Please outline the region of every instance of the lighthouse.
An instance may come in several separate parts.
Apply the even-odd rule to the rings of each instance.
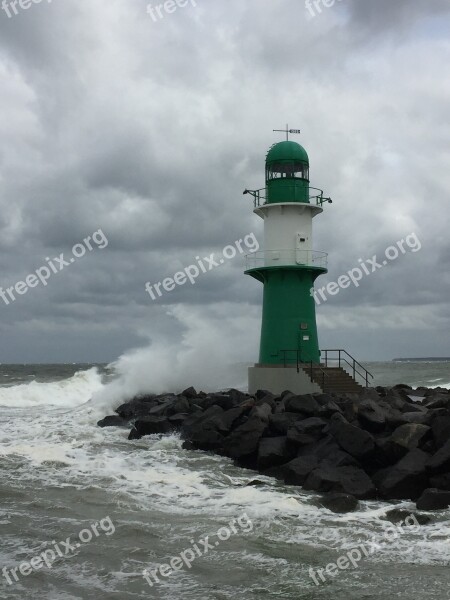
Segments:
[[[295,393],[311,393],[323,391],[310,375],[320,364],[320,356],[313,291],[315,279],[327,272],[327,253],[314,250],[313,239],[313,219],[322,213],[324,204],[331,203],[331,198],[325,198],[322,190],[310,186],[309,156],[300,144],[289,140],[289,134],[300,132],[286,127],[286,141],[274,144],[267,153],[265,167],[265,187],[258,190],[245,190],[243,194],[250,194],[254,201],[254,213],[264,221],[264,250],[246,257],[247,263],[245,272],[263,285],[263,306],[259,362],[249,369],[249,392],[254,393],[259,389],[280,393],[287,389]]]

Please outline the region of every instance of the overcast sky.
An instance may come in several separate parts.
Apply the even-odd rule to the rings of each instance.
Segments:
[[[72,247],[101,228],[109,246],[93,250],[8,304],[0,299],[0,362],[108,362],[129,349],[151,345],[170,361],[171,349],[181,346],[213,354],[217,348],[226,348],[231,362],[257,360],[263,287],[245,274],[241,255],[154,301],[144,290],[145,282],[157,282],[252,232],[262,244],[262,222],[252,211],[251,197],[241,195],[244,189],[264,186],[264,158],[269,147],[284,137],[271,131],[286,124],[303,130],[298,138],[311,156],[311,184],[324,189],[334,200],[314,222],[315,248],[329,253],[329,273],[316,282],[323,286],[376,254],[381,258],[386,248],[414,232],[421,242],[420,252],[408,251],[354,286],[342,290],[317,308],[321,347],[344,347],[360,359],[388,360],[396,356],[450,356],[450,144],[450,5],[448,0],[341,0],[311,17],[302,0],[199,0],[155,20],[147,12],[147,0],[45,0],[26,9],[0,10],[0,284],[4,291],[45,265],[47,257],[72,256]]]

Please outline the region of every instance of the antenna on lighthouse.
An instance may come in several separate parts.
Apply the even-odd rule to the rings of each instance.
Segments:
[[[281,132],[286,133],[286,140],[289,141],[289,134],[300,134],[302,130],[298,129],[289,129],[288,123],[285,130],[272,130],[275,132]]]

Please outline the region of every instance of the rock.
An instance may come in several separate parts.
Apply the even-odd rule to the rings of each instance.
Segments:
[[[361,469],[352,466],[340,467],[336,468],[327,466],[320,466],[312,472],[307,478],[303,487],[307,490],[312,490],[320,492],[328,492],[330,491],[346,493],[354,496],[359,499],[373,498],[375,496],[376,488],[366,473]]]
[[[185,397],[186,398],[190,399],[197,398],[198,396],[197,392],[194,387],[191,386],[183,391],[180,395]]]
[[[414,389],[410,386],[406,384],[397,384],[391,389],[397,390],[402,389],[407,390],[411,390]]]
[[[153,416],[147,416],[139,419],[135,422],[135,429],[140,437],[148,435],[157,434],[164,434],[172,432],[176,427],[165,417]]]
[[[430,416],[428,413],[416,412],[405,412],[401,414],[405,423],[412,423],[428,425],[430,424]]]
[[[340,466],[348,466],[352,465],[356,466],[360,466],[358,461],[340,448],[332,436],[328,435],[317,442],[305,446],[301,446],[298,452],[298,457],[307,456],[315,456],[322,463],[337,467]]]
[[[285,403],[286,411],[289,412],[301,413],[307,416],[318,416],[320,412],[320,405],[311,393],[306,395],[291,396],[285,399]]]
[[[260,480],[257,480],[255,479],[250,481],[245,484],[245,487],[258,487],[262,486],[267,485],[267,483]]]
[[[302,486],[311,472],[319,466],[319,459],[313,455],[298,457],[284,465],[284,480],[286,484],[293,485]]]
[[[431,425],[432,431],[433,436],[435,443],[437,449],[442,447],[450,438],[450,416],[436,416],[438,415],[432,417]]]
[[[398,525],[405,522],[408,518],[407,524],[412,520],[412,515],[419,525],[425,525],[431,522],[433,520],[427,515],[423,515],[419,513],[412,513],[410,510],[395,508],[389,510],[384,517],[381,517],[381,519],[389,521],[394,524]]]
[[[327,422],[322,419],[315,417],[311,417],[306,419],[295,422],[287,431],[287,438],[291,443],[299,445],[305,445],[313,443],[318,440],[323,436],[324,431],[328,426]]]
[[[102,428],[109,427],[128,427],[129,420],[116,415],[112,415],[106,417],[98,422],[97,425]]]
[[[419,449],[416,449],[411,451],[395,465],[378,472],[373,479],[382,497],[386,499],[409,499],[416,500],[422,492],[428,481],[426,467],[429,455]]]
[[[337,405],[332,396],[325,394],[315,395],[315,398],[320,406],[320,416],[327,418],[332,417],[336,413],[342,414],[341,408]]]
[[[141,439],[142,436],[138,433],[136,429],[133,427],[130,432],[129,437],[128,435],[128,440],[136,440]]]
[[[258,448],[259,442],[268,426],[271,409],[270,405],[264,404],[265,405],[253,407],[247,421],[232,431],[230,435],[224,440],[224,448],[227,455],[235,459],[253,462],[252,457],[255,455]]]
[[[280,413],[276,413],[269,416],[269,435],[273,435],[275,437],[279,435],[286,435],[289,428],[297,421],[303,418],[299,413],[284,412]]]
[[[246,419],[246,415],[248,415],[253,407],[250,405],[242,405],[226,411],[221,415],[221,427],[220,431],[224,434],[230,433],[233,428],[238,426],[243,423]]]
[[[352,466],[361,467],[360,463],[356,459],[346,452],[337,447],[337,449],[331,453],[326,457],[322,460],[322,464],[331,466],[335,467],[348,466]]]
[[[268,396],[273,397],[274,395],[270,392],[266,390],[258,390],[255,395],[256,399],[258,400],[266,396]]]
[[[258,451],[257,465],[258,471],[263,471],[272,467],[281,465],[287,462],[292,458],[292,453],[288,450],[287,438],[283,436],[284,437],[278,437],[264,438],[260,440]]]
[[[176,429],[181,428],[184,423],[189,416],[188,414],[184,413],[178,413],[168,417],[169,422],[173,424]]]
[[[436,394],[438,395],[428,397],[424,400],[423,404],[429,409],[443,408],[447,409],[449,408],[450,398],[447,394]]]
[[[261,400],[256,400],[256,406],[261,406],[265,404],[268,404],[274,412],[277,407],[277,403],[272,395],[271,396],[264,396],[266,397],[259,399]]]
[[[133,399],[132,401],[125,403],[118,407],[115,411],[119,416],[125,419],[130,419],[148,415],[150,410],[152,407],[152,402],[156,402],[153,397],[151,402],[149,402],[138,399]]]
[[[253,399],[253,397],[245,393],[238,390],[231,388],[233,389],[229,389],[226,393],[232,400],[234,404],[234,406],[237,406],[251,399]]]
[[[182,449],[187,450],[195,450],[196,448],[194,444],[191,441],[185,440],[182,445]]]
[[[416,505],[419,510],[433,511],[436,510],[448,509],[450,505],[450,491],[445,491],[433,488],[429,488],[425,490],[417,501]]]
[[[333,493],[323,497],[319,502],[321,506],[335,513],[341,514],[355,511],[359,507],[359,503],[357,499],[353,496],[349,494],[337,493]]]
[[[158,398],[158,403],[152,407],[148,410],[148,415],[159,416],[169,416],[174,415],[178,413],[187,413],[192,412],[192,408],[187,399],[181,396],[167,396],[159,400]]]
[[[196,448],[204,450],[217,450],[222,448],[225,436],[229,434],[233,426],[250,408],[243,406],[224,411],[218,406],[213,406],[204,413],[199,415],[195,420],[186,421],[182,428],[182,435],[190,440]]]
[[[408,402],[410,403],[406,402],[405,403],[401,412],[417,412],[422,414],[426,414],[427,413],[427,409],[419,404],[412,401]]]
[[[363,459],[369,457],[373,452],[375,448],[374,438],[371,434],[353,425],[341,422],[334,422],[331,427],[331,433],[340,447],[350,455],[358,459]]]
[[[430,479],[430,483],[431,487],[446,491],[450,491],[450,473],[444,473],[446,474],[436,475],[431,477]]]
[[[336,404],[340,409],[343,415],[348,422],[354,422],[356,419],[356,410],[354,401],[351,399],[342,397],[335,400]]]
[[[209,394],[203,398],[194,400],[196,404],[205,410],[213,406],[218,406],[224,410],[228,410],[236,406],[236,405],[232,397],[224,394]]]
[[[437,474],[448,472],[450,471],[450,438],[429,460],[427,466],[430,471]]]
[[[425,425],[417,424],[404,424],[396,429],[386,442],[385,448],[395,457],[399,459],[406,455],[408,451],[418,447],[421,447],[430,435],[431,428]]]
[[[386,420],[386,416],[384,411],[380,407],[378,403],[371,399],[365,399],[358,405],[357,412],[358,418],[364,428],[372,432],[379,432],[385,430]]]

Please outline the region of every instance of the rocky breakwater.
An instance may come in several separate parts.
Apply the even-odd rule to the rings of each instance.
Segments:
[[[361,395],[332,395],[328,394],[298,395],[287,392],[278,397],[261,390],[253,397],[236,390],[208,394],[189,388],[180,394],[150,395],[136,397],[116,409],[117,414],[101,420],[98,425],[131,427],[129,439],[138,439],[149,434],[166,434],[178,431],[184,440],[183,448],[212,452],[229,457],[238,465],[324,495],[324,505],[336,511],[352,510],[360,499],[414,500],[420,510],[437,510],[450,506],[450,391],[445,389],[413,389],[403,384],[391,388],[366,389]]]

